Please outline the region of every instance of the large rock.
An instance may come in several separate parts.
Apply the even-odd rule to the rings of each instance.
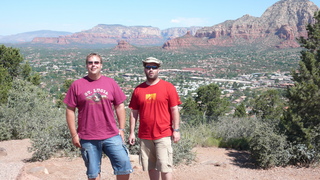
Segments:
[[[235,20],[229,20],[211,27],[206,27],[198,30],[194,37],[192,37],[188,40],[184,39],[183,41],[188,41],[192,42],[192,38],[194,42],[189,46],[200,46],[199,42],[198,40],[194,40],[195,37],[203,40],[207,40],[206,46],[214,45],[221,46],[226,46],[253,43],[262,43],[269,46],[275,46],[280,48],[291,47],[299,47],[299,44],[294,40],[300,36],[307,37],[306,25],[314,22],[313,16],[316,11],[320,9],[313,3],[308,0],[281,0],[273,5],[265,11],[261,17],[255,17],[247,15]],[[179,42],[181,38],[170,40],[164,44],[163,48],[168,49],[179,49],[179,45],[181,47],[185,47],[185,43],[183,46]],[[203,41],[199,41],[202,45]]]
[[[137,49],[126,41],[124,40],[120,40],[122,41],[119,41],[117,46],[112,50],[114,50],[125,51],[133,50]]]

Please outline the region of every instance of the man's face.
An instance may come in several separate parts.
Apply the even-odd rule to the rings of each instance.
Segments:
[[[159,68],[159,66],[155,63],[147,63],[144,68],[144,71],[148,80],[154,80],[158,78]]]
[[[102,67],[101,61],[99,57],[97,56],[93,56],[89,58],[87,62],[86,67],[88,71],[88,74],[91,75],[95,75],[100,74]]]

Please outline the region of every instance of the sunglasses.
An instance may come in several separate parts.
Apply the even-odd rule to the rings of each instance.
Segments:
[[[147,70],[154,69],[158,69],[160,67],[156,66],[145,66],[145,69],[149,69]]]
[[[94,65],[99,65],[100,63],[100,61],[88,61],[87,64],[89,65],[96,64]]]

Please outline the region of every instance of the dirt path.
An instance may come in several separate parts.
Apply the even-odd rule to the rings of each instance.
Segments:
[[[174,180],[209,180],[213,179],[226,180],[284,180],[320,180],[320,168],[298,168],[294,167],[280,168],[275,168],[267,170],[263,170],[255,169],[248,160],[248,153],[220,148],[195,148],[194,151],[197,152],[197,161],[189,165],[181,165],[174,168]],[[27,148],[30,144],[29,140],[15,140],[13,141],[6,141],[0,142],[0,148],[6,149],[7,155],[0,153],[0,179],[9,180],[86,180],[85,169],[82,159],[78,158],[71,159],[67,158],[58,158],[52,159],[42,162],[27,163],[26,160],[32,156],[28,153]],[[148,179],[147,172],[143,172],[140,165],[139,166],[137,156],[131,156],[131,161],[134,168],[134,173],[132,173],[130,179],[135,180],[141,180]],[[115,179],[108,159],[104,157],[102,167],[102,180]]]

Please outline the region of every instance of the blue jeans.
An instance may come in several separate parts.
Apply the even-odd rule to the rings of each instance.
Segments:
[[[81,150],[82,157],[84,161],[87,168],[87,174],[88,178],[96,178],[100,174],[101,170],[101,166],[102,152],[104,152],[109,158],[114,171],[114,175],[124,175],[133,172],[130,161],[128,151],[124,144],[120,135],[115,136],[104,140],[85,140],[81,139],[80,142],[82,147]]]

